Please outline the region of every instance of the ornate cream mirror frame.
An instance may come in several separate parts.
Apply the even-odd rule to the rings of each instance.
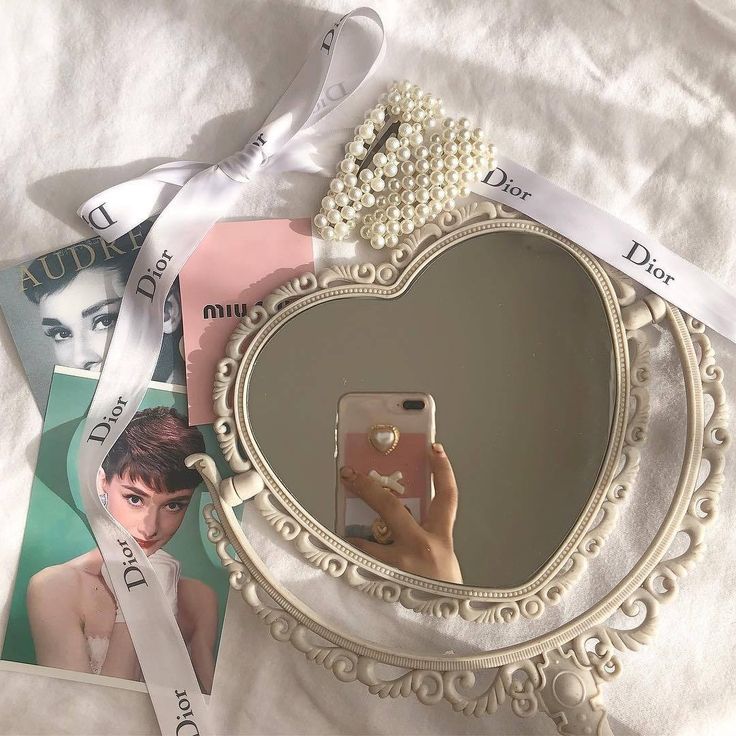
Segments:
[[[386,263],[337,266],[292,280],[251,310],[234,332],[218,371],[214,392],[219,442],[235,476],[221,480],[211,459],[202,454],[187,461],[201,473],[214,501],[205,511],[210,537],[230,575],[230,581],[279,641],[287,641],[344,682],[359,681],[380,697],[415,695],[426,705],[448,700],[456,710],[472,716],[493,713],[508,699],[517,716],[546,711],[556,722],[560,733],[610,733],[599,697],[599,683],[614,678],[621,670],[616,652],[637,649],[651,639],[659,605],[673,597],[681,577],[699,556],[704,528],[714,518],[728,439],[722,377],[703,326],[653,294],[638,300],[632,285],[615,279],[617,294],[608,276],[588,253],[546,228],[496,204],[473,203],[443,215],[402,242]],[[555,557],[531,583],[513,591],[455,586],[406,574],[367,558],[311,519],[270,470],[254,442],[242,404],[249,371],[261,346],[280,322],[321,299],[402,291],[424,264],[464,238],[486,230],[525,230],[550,239],[576,257],[596,282],[603,297],[613,337],[618,389],[611,440],[601,476],[579,521]],[[486,623],[538,617],[578,580],[616,524],[619,506],[633,483],[648,419],[648,348],[641,327],[659,321],[671,331],[683,369],[687,412],[687,437],[682,469],[664,522],[635,567],[603,598],[572,620],[532,640],[473,656],[436,658],[405,655],[329,629],[317,614],[275,580],[248,541],[232,509],[251,498],[269,523],[313,565],[365,592],[419,612]],[[668,558],[667,554],[678,531],[687,536],[688,548]],[[618,612],[632,623],[631,628],[615,628],[605,623]],[[401,669],[399,676],[381,676],[382,664]],[[476,686],[478,670],[490,676],[490,685]],[[713,408],[706,422],[703,394],[712,398]],[[634,349],[630,367],[628,345]]]
[[[494,203],[481,201],[447,214],[403,240],[387,263],[343,265],[326,269],[318,275],[307,274],[279,288],[246,316],[233,334],[227,348],[228,357],[220,362],[215,384],[216,432],[225,457],[236,475],[223,481],[219,492],[234,505],[255,495],[254,504],[285,540],[293,541],[301,554],[317,568],[380,600],[399,603],[410,610],[445,618],[456,616],[480,623],[507,623],[521,618],[538,618],[548,605],[556,604],[584,572],[590,559],[596,556],[617,522],[620,506],[634,481],[639,464],[639,449],[645,439],[649,412],[648,381],[648,350],[644,333],[636,328],[641,317],[631,285],[617,279],[613,283],[598,262],[577,246],[544,227]],[[417,274],[443,252],[482,232],[532,232],[550,240],[573,256],[597,285],[612,337],[616,391],[611,434],[604,462],[585,508],[559,549],[532,578],[516,588],[499,589],[454,585],[405,573],[367,557],[315,521],[274,474],[255,440],[244,400],[252,370],[261,349],[280,326],[321,300],[373,294],[396,296],[404,292]]]

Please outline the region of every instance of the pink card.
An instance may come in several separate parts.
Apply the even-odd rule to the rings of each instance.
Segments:
[[[223,222],[216,224],[191,257],[179,275],[183,315],[187,389],[190,425],[213,423],[212,393],[216,364],[225,354],[226,343],[244,312],[292,277],[314,269],[310,219],[287,220],[283,219],[240,222]]]

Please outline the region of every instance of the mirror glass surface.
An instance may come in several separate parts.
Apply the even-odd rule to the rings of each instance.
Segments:
[[[477,235],[457,244],[426,266],[403,295],[392,299],[353,297],[321,302],[290,319],[266,342],[254,365],[245,400],[254,439],[275,475],[311,516],[328,529],[336,531],[337,512],[336,414],[340,397],[351,392],[420,392],[433,397],[437,440],[442,441],[456,473],[459,502],[453,537],[465,585],[511,588],[526,583],[555,552],[576,523],[595,486],[608,448],[616,390],[612,336],[600,292],[591,277],[573,256],[553,242],[536,234],[499,232]],[[393,457],[400,457],[401,442],[408,439],[401,434]],[[364,438],[372,423],[365,420]]]

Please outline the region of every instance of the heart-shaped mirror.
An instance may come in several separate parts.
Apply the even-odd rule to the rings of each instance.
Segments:
[[[407,277],[403,289],[362,293],[357,289],[307,304],[268,335],[250,366],[243,407],[254,448],[275,481],[327,531],[355,530],[348,517],[353,494],[342,489],[335,455],[342,452],[336,419],[341,398],[352,395],[425,396],[433,409],[426,431],[405,431],[407,421],[400,402],[352,420],[351,432],[363,436],[366,474],[372,467],[378,484],[386,488],[392,472],[399,473],[410,489],[392,491],[420,524],[431,496],[411,506],[411,486],[422,485],[412,467],[412,441],[428,453],[432,423],[454,469],[459,495],[452,538],[464,585],[513,589],[536,577],[590,519],[597,495],[609,480],[622,438],[614,433],[622,424],[621,372],[625,354],[610,293],[604,294],[601,278],[571,249],[535,231],[466,231]],[[365,529],[382,520],[379,511],[365,503]],[[378,551],[374,556],[391,564],[391,557]],[[435,476],[435,499],[440,490]]]

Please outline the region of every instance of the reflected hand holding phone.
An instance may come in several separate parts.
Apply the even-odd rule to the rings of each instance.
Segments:
[[[435,493],[428,507],[424,520],[420,523],[403,504],[401,498],[374,478],[346,466],[340,468],[340,478],[346,489],[361,499],[381,517],[391,534],[392,543],[384,544],[349,536],[346,540],[365,553],[389,565],[425,577],[462,584],[462,575],[454,549],[453,533],[458,501],[458,490],[451,464],[441,444],[435,442],[429,450],[429,464],[432,474]]]

